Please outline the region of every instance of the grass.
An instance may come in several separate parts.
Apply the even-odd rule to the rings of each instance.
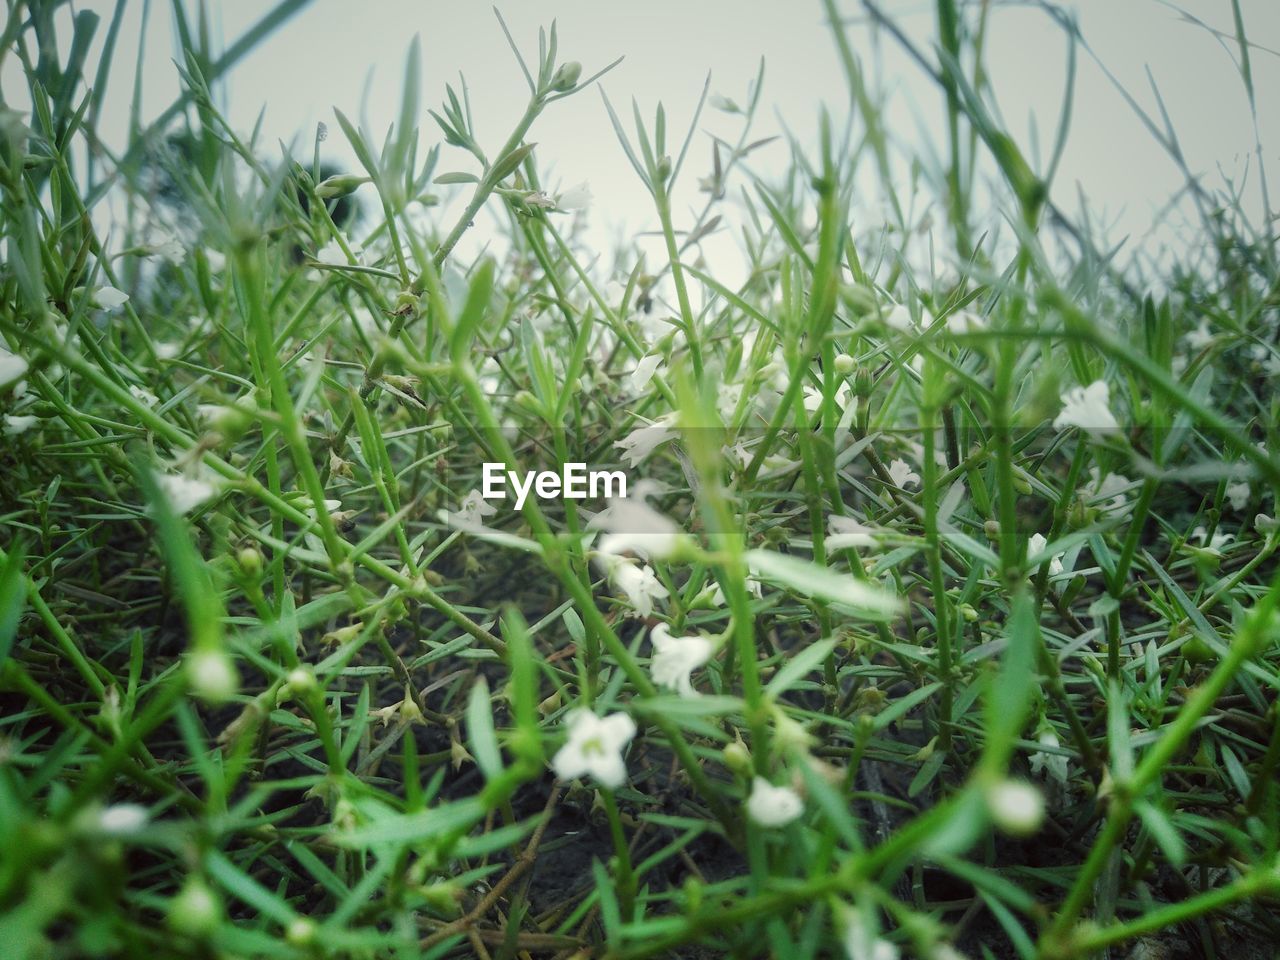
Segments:
[[[948,123],[929,157],[904,155],[834,0],[824,2],[849,101],[829,104],[816,145],[788,141],[789,169],[762,175],[753,163],[764,70],[741,106],[703,92],[687,132],[603,97],[625,159],[651,194],[663,252],[603,265],[581,239],[580,191],[549,192],[530,136],[559,100],[606,90],[609,62],[565,57],[552,26],[531,51],[498,20],[527,83],[527,108],[503,144],[480,142],[464,88],[424,111],[418,47],[410,47],[398,120],[386,135],[334,118],[360,167],[333,169],[320,141],[295,157],[234,133],[215,105],[218,80],[303,5],[284,1],[219,55],[203,19],[175,6],[184,94],[114,154],[95,129],[120,22],[57,4],[9,4],[1,50],[28,83],[0,116],[5,264],[0,274],[0,459],[0,939],[8,956],[352,957],[687,956],[1038,958],[1270,955],[1277,933],[1280,730],[1276,561],[1278,280],[1273,226],[1186,169],[1174,130],[1130,103],[1186,174],[1201,233],[1195,248],[1157,277],[1054,204],[1054,173],[1071,130],[1069,97],[1047,161],[1033,160],[1004,128],[983,66],[988,6],[936,3],[937,44],[923,49],[873,2],[861,11],[937,85]],[[625,503],[529,497],[522,509],[476,498],[485,462],[520,472],[578,462],[628,473]],[[700,240],[733,224],[748,279],[728,286],[699,255]],[[709,108],[738,117],[741,137],[706,145],[698,123]],[[504,225],[491,254],[463,257],[482,210]],[[1232,8],[1242,88],[1257,111],[1246,23]],[[887,200],[888,222],[870,223],[854,200],[869,175]],[[1073,52],[1089,52],[1068,16],[1048,7]],[[108,205],[124,212],[109,238],[97,228]]]

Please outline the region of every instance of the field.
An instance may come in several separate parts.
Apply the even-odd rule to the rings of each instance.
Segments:
[[[526,37],[493,20],[492,54],[518,62],[525,110],[503,140],[478,124],[464,83],[429,88],[418,43],[407,44],[396,123],[374,131],[341,113],[286,148],[226,120],[220,85],[260,42],[291,30],[302,0],[285,0],[224,49],[212,41],[205,8],[172,4],[182,95],[158,117],[138,117],[122,151],[97,130],[107,81],[136,67],[112,53],[121,19],[62,3],[8,2],[0,48],[0,224],[0,958],[843,958],[865,960],[1273,958],[1280,935],[1279,520],[1280,268],[1273,215],[1252,213],[1240,185],[1189,170],[1163,108],[1131,113],[1185,175],[1186,245],[1143,260],[1064,208],[1054,174],[1073,133],[1070,101],[1033,147],[1003,124],[983,42],[1002,4],[926,3],[934,36],[923,46],[875,3],[819,4],[845,87],[825,94],[815,137],[759,138],[768,74],[737,99],[695,88],[688,127],[609,88],[613,50],[569,49],[556,25]],[[607,253],[588,240],[591,217],[610,217],[609,198],[548,178],[539,124],[570,98],[593,98],[617,136],[600,153],[628,166],[648,195],[656,231]],[[894,129],[846,14],[854,9],[914,62],[947,110],[927,150]],[[1254,118],[1272,107],[1252,65],[1277,47],[1228,2],[1232,27],[1218,36]],[[1044,5],[1068,50],[1084,49],[1068,14]],[[1248,182],[1270,208],[1262,146]],[[727,140],[702,129],[712,113],[740,131]],[[734,263],[703,248],[731,234]]]

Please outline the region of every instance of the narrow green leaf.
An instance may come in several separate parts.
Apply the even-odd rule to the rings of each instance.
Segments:
[[[1147,801],[1140,799],[1135,802],[1135,809],[1141,819],[1162,851],[1175,868],[1180,868],[1185,864],[1187,853],[1186,845],[1178,831],[1166,813]]]
[[[766,693],[775,698],[780,696],[824,662],[835,648],[836,642],[835,638],[827,638],[812,643],[787,660],[766,686]]]
[[[27,586],[23,568],[25,557],[23,548],[20,544],[11,548],[6,554],[0,551],[0,670],[9,655],[16,633],[19,620],[26,603]]]
[[[457,362],[467,355],[471,348],[472,341],[488,308],[492,294],[496,269],[495,262],[490,258],[486,258],[478,267],[473,278],[463,307],[457,318],[450,340],[451,357]]]
[[[330,834],[332,841],[342,846],[356,849],[387,844],[402,846],[419,843],[462,831],[477,823],[485,814],[486,808],[477,795],[464,800],[445,804],[416,813],[400,815],[383,818],[374,823],[348,831]]]
[[[1025,722],[1036,677],[1035,665],[1040,643],[1039,625],[1035,613],[1033,596],[1024,590],[1015,598],[1006,629],[1006,646],[998,671],[992,680],[987,699],[986,726],[987,740],[985,761],[989,769],[1003,771],[1009,760],[1015,739],[1020,736]]]
[[[477,763],[487,778],[491,780],[501,774],[503,767],[493,721],[492,708],[487,680],[481,675],[472,688],[467,708],[468,740]]]
[[[889,620],[901,613],[902,607],[897,597],[885,590],[808,561],[764,549],[754,549],[747,552],[746,559],[751,572],[759,578],[787,588],[801,595],[836,604],[855,616],[871,620]]]

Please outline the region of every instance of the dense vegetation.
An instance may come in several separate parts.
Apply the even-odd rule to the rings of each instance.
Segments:
[[[948,119],[935,151],[915,156],[895,134],[832,0],[824,7],[849,88],[830,98],[818,143],[774,142],[789,168],[754,164],[764,72],[745,96],[707,98],[688,131],[668,130],[663,110],[610,111],[621,149],[652,197],[664,255],[602,257],[581,238],[589,191],[544,183],[535,127],[565,97],[594,96],[611,51],[560,51],[554,27],[537,44],[506,35],[527,81],[527,110],[504,143],[480,142],[462,87],[427,112],[416,44],[408,53],[399,118],[386,134],[333,119],[359,165],[337,167],[321,133],[294,157],[230,127],[213,92],[238,61],[302,6],[287,0],[223,53],[176,3],[183,96],[115,153],[96,129],[120,23],[58,3],[9,3],[0,54],[27,82],[4,92],[0,142],[4,260],[0,283],[0,953],[7,957],[845,956],[871,958],[1270,957],[1277,938],[1280,732],[1275,513],[1280,314],[1274,224],[1187,170],[1200,238],[1157,277],[1052,202],[1071,104],[1043,161],[1005,130],[983,64],[989,6],[938,1],[934,46],[918,47],[890,20],[875,27],[936,81]],[[486,461],[520,472],[575,462],[628,473],[628,499],[492,501],[479,496]],[[738,233],[746,281],[726,284],[699,244],[730,227]],[[1252,45],[1238,10],[1230,48],[1253,106]],[[700,134],[703,109],[737,118],[737,141]],[[1175,132],[1141,114],[1174,161],[1182,162]],[[481,255],[460,239],[503,222]],[[1051,10],[1073,52],[1081,43],[1067,17]]]

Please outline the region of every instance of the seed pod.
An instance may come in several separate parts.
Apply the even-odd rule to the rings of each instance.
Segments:
[[[749,750],[741,740],[736,740],[723,747],[722,754],[725,765],[736,773],[746,776],[751,772],[751,759]]]
[[[236,558],[237,565],[243,574],[250,577],[257,576],[261,571],[263,563],[263,557],[260,551],[254,547],[245,547],[238,551]]]

